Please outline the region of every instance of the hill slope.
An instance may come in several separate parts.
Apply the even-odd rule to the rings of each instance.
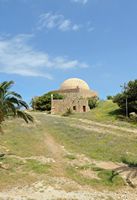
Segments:
[[[136,128],[122,122],[117,123],[112,125],[111,120],[115,123],[114,116],[108,121],[109,115],[108,113],[117,108],[116,105],[112,105],[112,102],[108,101],[109,102],[103,102],[95,109],[88,113],[84,113],[84,116],[80,114],[72,115],[70,119],[69,117],[54,116],[43,113],[36,112],[32,113],[35,119],[34,124],[26,124],[21,120],[9,120],[3,127],[5,134],[0,136],[0,152],[7,154],[2,158],[0,158],[0,175],[1,179],[0,190],[0,198],[4,197],[7,198],[15,196],[19,197],[23,196],[27,199],[49,199],[51,192],[54,199],[64,198],[65,199],[102,199],[119,199],[125,190],[127,191],[125,199],[136,199],[136,189],[134,192],[130,192],[129,186],[125,186],[126,182],[126,172],[113,177],[113,170],[114,170],[122,166],[126,167],[122,162],[123,158],[132,161],[137,162],[136,153],[137,155],[137,147],[136,143],[137,137],[137,132]],[[103,191],[99,193],[96,189]],[[103,192],[105,188],[108,192]],[[102,108],[104,108],[103,112],[101,112]]]
[[[137,127],[137,125],[136,124],[132,124],[125,121],[123,120],[124,121],[119,120],[125,117],[122,114],[121,116],[121,111],[116,103],[113,103],[112,100],[107,100],[105,101],[101,101],[99,102],[97,107],[93,109],[89,112],[85,113],[79,113],[72,115],[72,117],[86,119],[99,122],[103,122],[107,124],[110,124],[110,122],[114,124],[116,124],[120,126],[135,127]]]

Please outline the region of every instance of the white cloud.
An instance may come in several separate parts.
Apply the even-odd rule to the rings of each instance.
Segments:
[[[95,28],[89,20],[86,25],[88,27],[86,27],[88,32],[92,32],[95,31]]]
[[[77,68],[81,68],[88,67],[87,63],[82,63],[77,60],[71,60],[66,57],[59,56],[55,57],[51,57],[48,53],[36,50],[29,43],[30,39],[34,36],[32,35],[17,35],[16,37],[10,38],[0,37],[0,73],[16,74],[24,76],[43,77],[50,79],[52,79],[52,74],[48,73],[49,69],[52,70],[58,69],[63,70]]]
[[[78,3],[82,3],[84,5],[89,1],[87,0],[70,0],[73,2]]]
[[[82,27],[78,24],[74,24],[70,19],[66,19],[63,15],[59,14],[54,14],[50,12],[42,14],[39,16],[39,20],[37,25],[37,29],[40,30],[45,29],[43,28],[50,29],[57,28],[58,30],[63,31],[77,31]]]

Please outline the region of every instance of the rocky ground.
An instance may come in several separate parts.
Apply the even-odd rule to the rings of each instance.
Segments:
[[[0,193],[0,199],[7,200],[136,200],[137,198],[137,190],[128,189],[115,192],[105,191],[98,191],[94,189],[94,190],[90,188],[81,188],[80,185],[78,190],[78,186],[78,185],[71,181],[63,178],[52,178],[51,182],[54,186],[47,185],[46,182],[42,181],[41,182],[37,182],[31,185],[27,185],[23,187],[19,187],[13,188],[12,189],[1,192]],[[72,186],[77,187],[77,189],[76,190],[68,191],[61,189],[63,184],[63,186],[67,187],[68,185],[68,187]]]

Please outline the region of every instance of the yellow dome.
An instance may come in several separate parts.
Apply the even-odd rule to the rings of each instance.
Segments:
[[[62,90],[73,89],[77,88],[77,87],[81,89],[87,90],[91,90],[90,89],[87,83],[84,81],[80,79],[76,78],[72,78],[65,80],[61,85],[60,89]]]

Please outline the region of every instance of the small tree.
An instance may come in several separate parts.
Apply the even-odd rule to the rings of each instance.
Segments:
[[[97,105],[99,98],[97,97],[92,97],[88,99],[88,104],[90,108],[91,109],[95,108]]]
[[[113,96],[109,95],[107,96],[107,100],[113,100]]]
[[[113,102],[118,104],[118,105],[123,111],[127,110],[126,107],[128,107],[128,115],[131,112],[136,112],[137,114],[137,80],[133,80],[135,81],[129,81],[126,87],[127,88],[123,90],[125,91],[123,91],[115,96],[114,95]]]

